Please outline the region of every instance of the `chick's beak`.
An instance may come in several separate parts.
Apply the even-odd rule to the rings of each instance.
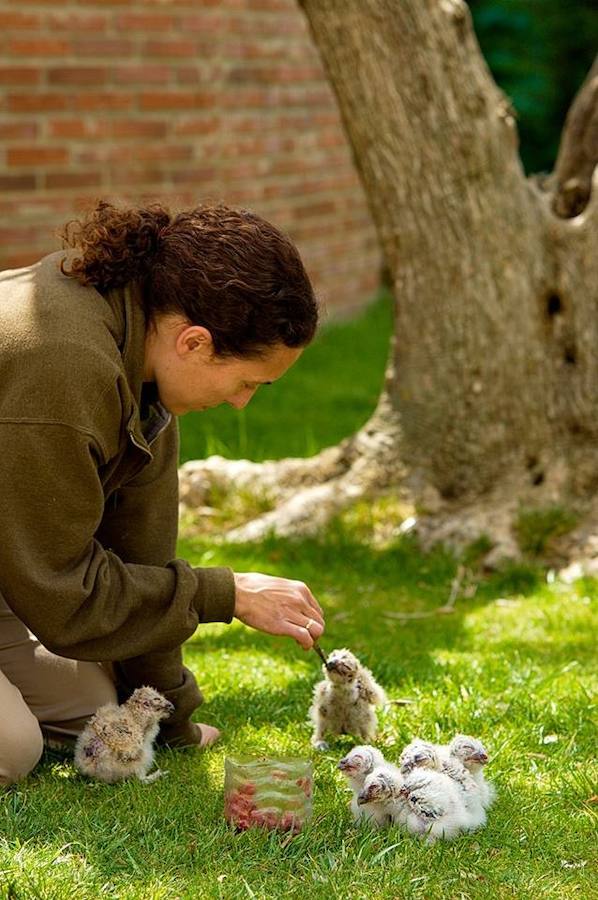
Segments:
[[[363,805],[368,802],[368,797],[366,793],[362,792],[360,792],[357,797],[357,804],[359,805]]]
[[[474,751],[468,756],[469,761],[471,761],[479,763],[484,764],[488,762],[488,755],[483,751]]]
[[[166,701],[165,706],[166,711],[170,714],[174,712],[175,708],[174,704],[169,701]]]
[[[338,762],[337,767],[338,769],[342,771],[346,771],[350,769],[350,765],[347,760],[343,758]]]

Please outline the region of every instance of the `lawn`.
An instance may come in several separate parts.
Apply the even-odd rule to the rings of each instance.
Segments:
[[[257,546],[214,546],[198,539],[181,541],[180,553],[197,565],[227,564],[238,570],[258,570],[305,579],[319,599],[328,618],[324,649],[348,645],[373,671],[392,699],[412,702],[388,707],[382,714],[379,745],[391,760],[414,734],[443,742],[459,730],[482,737],[492,757],[487,772],[499,793],[485,830],[430,847],[396,829],[376,833],[352,823],[337,761],[353,744],[349,738],[338,739],[324,755],[311,750],[306,716],[313,686],[320,674],[318,658],[289,641],[253,632],[239,624],[202,626],[185,647],[185,657],[205,692],[206,703],[196,716],[222,728],[223,742],[209,753],[160,751],[157,761],[169,774],[154,784],[126,783],[110,786],[86,781],[76,773],[69,758],[48,753],[32,775],[0,797],[0,898],[173,900],[177,898],[457,898],[589,898],[597,896],[596,851],[596,727],[592,720],[592,695],[597,683],[592,609],[598,597],[598,585],[588,578],[566,587],[531,562],[485,578],[468,559],[476,592],[458,596],[452,615],[435,612],[446,603],[460,561],[441,549],[424,556],[408,536],[375,545],[366,538],[386,506],[365,504],[335,523],[318,540],[284,541],[272,539]],[[384,360],[387,311],[383,302],[367,314],[378,323],[377,344],[348,368],[364,368],[349,378],[334,348],[357,346],[353,322],[329,329],[310,352],[320,375],[309,383],[310,366],[295,386],[301,397],[280,403],[283,382],[262,392],[272,405],[268,422],[267,405],[259,412],[260,436],[245,446],[250,455],[282,455],[286,435],[290,452],[306,452],[310,428],[318,447],[334,439],[336,408],[355,387],[359,395],[351,415],[343,413],[345,433],[360,424],[375,401]],[[257,831],[234,834],[222,819],[224,756],[239,752],[310,756],[315,770],[314,816],[304,831],[294,838]],[[294,428],[279,418],[282,409],[294,414],[302,410]],[[232,426],[226,442],[236,445]]]

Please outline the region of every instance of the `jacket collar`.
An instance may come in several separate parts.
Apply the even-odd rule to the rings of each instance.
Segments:
[[[149,452],[149,445],[169,423],[172,417],[156,398],[151,403],[153,413],[151,434],[143,433],[141,415],[144,363],[145,365],[145,346],[147,323],[141,300],[140,285],[136,282],[131,282],[123,287],[112,289],[103,295],[110,306],[116,323],[115,339],[120,351],[127,380],[133,399],[132,411],[127,423],[127,430],[134,443],[141,448]]]

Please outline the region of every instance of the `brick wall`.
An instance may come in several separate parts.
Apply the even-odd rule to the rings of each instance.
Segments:
[[[30,0],[0,0],[0,269],[24,265],[59,247],[55,230],[101,195],[129,199],[160,198],[182,208],[209,199],[252,208],[288,232],[296,240],[318,292],[331,312],[350,309],[368,300],[377,287],[380,260],[375,234],[334,101],[296,0]]]

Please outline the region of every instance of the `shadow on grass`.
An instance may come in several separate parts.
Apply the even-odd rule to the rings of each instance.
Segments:
[[[399,687],[407,669],[412,671],[414,664],[421,675],[432,675],[439,669],[430,656],[438,649],[456,650],[467,648],[469,637],[463,633],[464,621],[471,613],[506,596],[528,597],[542,585],[541,572],[525,566],[513,566],[487,579],[481,577],[475,596],[469,599],[458,598],[452,615],[437,614],[436,610],[447,602],[458,563],[450,553],[439,550],[427,556],[418,551],[413,541],[406,538],[389,547],[379,550],[352,539],[339,527],[329,540],[278,541],[270,538],[256,551],[255,546],[229,545],[218,549],[218,560],[211,559],[210,564],[226,564],[238,571],[253,569],[306,581],[325,610],[327,629],[321,643],[325,651],[347,644],[389,687]],[[186,645],[187,653],[209,667],[211,654],[243,652],[263,654],[267,657],[305,665],[307,674],[313,667],[313,680],[317,679],[321,667],[314,653],[305,654],[288,638],[277,638],[244,628],[225,629],[216,634],[202,631],[201,625],[196,634]],[[188,552],[201,558],[202,544],[187,544]],[[398,619],[396,614],[421,615],[426,617]]]

